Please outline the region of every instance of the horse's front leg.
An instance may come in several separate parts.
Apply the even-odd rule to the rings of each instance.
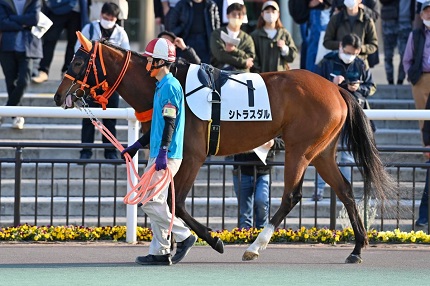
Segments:
[[[204,160],[198,163],[196,162],[195,158],[193,159],[184,156],[183,161],[179,170],[175,176],[175,186],[176,206],[176,216],[182,219],[198,236],[209,244],[215,250],[220,253],[224,253],[224,245],[221,239],[217,237],[211,237],[210,229],[201,224],[191,216],[189,214],[186,210],[185,201],[188,193],[192,186],[194,182],[198,172]]]
[[[259,254],[259,250],[265,249],[269,243],[275,229],[279,226],[282,221],[294,207],[302,198],[302,193],[303,175],[301,180],[292,193],[290,193],[284,190],[284,192],[281,203],[280,207],[272,218],[269,222],[269,224],[265,226],[263,230],[258,236],[254,242],[250,245],[242,256],[242,260],[245,261],[254,260],[258,258]]]

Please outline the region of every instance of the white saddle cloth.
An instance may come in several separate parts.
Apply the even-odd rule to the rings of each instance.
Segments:
[[[221,121],[271,121],[272,117],[271,112],[267,89],[265,83],[260,75],[255,73],[242,73],[244,74],[231,75],[230,77],[244,83],[245,85],[230,79],[221,87]],[[205,87],[186,97],[187,103],[193,113],[202,120],[211,120],[212,98],[212,89]],[[191,64],[187,74],[185,89],[186,94],[202,85],[198,79],[197,75],[200,65]],[[254,89],[253,94],[253,98],[250,98],[249,89],[246,84],[251,79]],[[251,106],[253,100],[253,106]]]

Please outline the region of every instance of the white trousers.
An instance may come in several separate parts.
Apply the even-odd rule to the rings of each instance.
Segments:
[[[149,254],[154,255],[161,255],[170,253],[170,240],[167,239],[170,223],[172,216],[167,201],[169,189],[168,185],[154,197],[144,205],[142,207],[143,211],[147,214],[150,219],[153,236],[149,249]],[[181,242],[190,236],[191,232],[184,224],[181,220],[175,217],[172,229],[172,234],[175,234],[176,242]],[[167,165],[171,172],[173,178],[178,171],[183,159],[168,159]],[[163,175],[164,171],[157,171],[154,175],[153,179],[151,183],[158,181]],[[155,158],[150,158],[144,172],[147,172],[151,166],[155,164]]]

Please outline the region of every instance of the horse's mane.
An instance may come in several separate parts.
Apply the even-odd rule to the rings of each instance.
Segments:
[[[129,50],[123,48],[118,46],[111,43],[107,40],[106,39],[102,39],[101,41],[100,39],[100,43],[107,46],[121,51],[125,53],[129,51]],[[130,50],[132,54],[133,55],[137,56],[141,58],[146,58],[143,55],[135,51],[131,50]]]
[[[129,50],[123,48],[109,42],[105,39],[101,39],[103,40],[100,40],[100,43],[107,46],[121,51],[125,53],[127,53]],[[175,74],[176,74],[175,69],[177,68],[181,69],[182,68],[188,68],[189,64],[175,62],[171,65],[170,70]],[[146,57],[139,53],[135,51],[130,50],[132,54],[140,58],[141,59],[145,59],[146,61]]]

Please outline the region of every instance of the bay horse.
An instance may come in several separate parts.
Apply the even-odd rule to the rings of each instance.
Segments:
[[[305,70],[292,70],[284,72],[260,73],[267,87],[273,121],[240,122],[221,121],[220,143],[217,155],[223,156],[251,150],[277,136],[281,136],[285,142],[284,190],[280,207],[270,220],[268,224],[244,253],[242,260],[252,260],[258,258],[260,250],[265,249],[274,231],[302,197],[302,187],[305,171],[311,162],[321,176],[332,188],[340,200],[346,207],[355,237],[355,246],[351,254],[346,258],[346,263],[358,263],[362,261],[361,250],[368,242],[366,230],[357,208],[351,185],[340,172],[335,159],[338,140],[341,134],[348,148],[352,153],[363,176],[365,193],[384,200],[385,192],[396,187],[384,168],[375,145],[373,133],[368,119],[350,93],[316,74]],[[145,68],[147,63],[146,58],[136,52],[127,51],[103,41],[89,41],[83,37],[79,37],[82,45],[75,54],[67,72],[54,95],[55,105],[73,109],[75,100],[100,87],[108,91],[115,88],[127,103],[139,113],[145,113],[152,109],[156,80],[148,75]],[[223,253],[224,247],[222,240],[212,236],[209,229],[198,222],[186,211],[185,201],[200,168],[207,157],[208,131],[208,122],[198,119],[186,104],[186,117],[183,159],[180,169],[174,178],[176,193],[176,214],[200,237],[219,253]],[[189,64],[176,64],[171,70],[184,89]]]

